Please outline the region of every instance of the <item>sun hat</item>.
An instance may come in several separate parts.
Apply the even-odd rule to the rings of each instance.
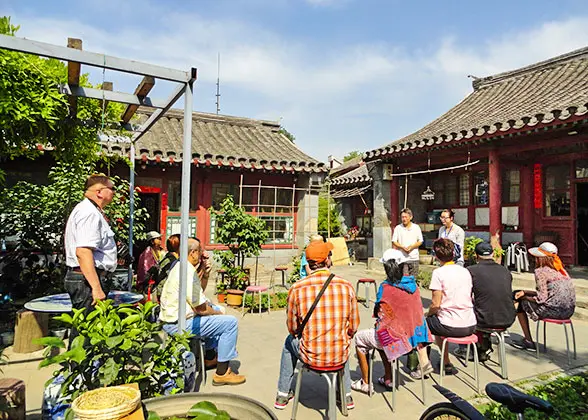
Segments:
[[[536,257],[541,257],[557,255],[558,254],[558,250],[557,246],[550,242],[544,242],[538,247],[529,248],[528,253]]]
[[[162,235],[158,232],[154,231],[151,231],[147,233],[147,240],[150,241],[154,239],[161,238]]]
[[[315,241],[310,242],[305,251],[307,260],[316,262],[317,263],[321,263],[327,259],[331,251],[334,247],[332,243],[329,242]]]
[[[391,260],[396,260],[397,264],[401,264],[409,260],[408,259],[400,250],[390,248],[385,251],[381,259],[380,260],[381,264]]]

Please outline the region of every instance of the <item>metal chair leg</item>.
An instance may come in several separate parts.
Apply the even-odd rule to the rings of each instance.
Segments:
[[[391,362],[392,380],[392,408],[393,412],[395,412],[396,406],[396,401],[397,379],[397,371],[396,367],[398,363],[398,359],[395,359],[395,360]]]
[[[536,327],[536,338],[535,342],[536,352],[536,358],[539,359],[539,351],[540,345],[539,332],[541,320],[537,320]]]
[[[547,351],[546,338],[546,333],[547,323],[545,322],[543,322],[543,337],[544,353],[548,352]]]
[[[346,397],[344,379],[344,369],[337,372],[337,374],[333,376],[333,380],[335,380],[339,385],[339,390],[341,402],[341,411],[343,415],[343,416],[347,417],[348,415],[348,410],[347,408]],[[335,412],[336,414],[336,410],[335,408]]]
[[[376,350],[372,350],[367,353],[368,361],[368,381],[369,387],[368,396],[371,398],[373,394],[372,384],[373,378],[373,363],[375,356],[375,354]]]
[[[576,345],[574,328],[573,325],[572,321],[570,319],[570,326],[572,334],[573,347],[574,353],[574,359],[577,359]]]
[[[470,352],[470,347],[469,343],[466,347],[466,356],[464,364],[466,368],[468,365],[469,358]],[[474,351],[476,351],[475,348]]]
[[[444,373],[445,369],[444,360],[445,349],[446,347],[447,341],[445,338],[442,343],[441,353],[440,358],[441,358],[440,365],[440,385],[443,386]]]
[[[201,365],[202,379],[201,385],[203,388],[206,384],[207,380],[207,373],[205,361],[206,348],[205,347],[205,342],[202,338],[200,341],[201,349],[200,348],[201,354],[200,361]]]
[[[298,361],[297,365],[298,375],[295,389],[295,393],[293,403],[291,418],[291,420],[295,420],[296,418],[297,411],[299,400],[301,386],[304,367]]]
[[[479,371],[478,373],[479,366],[479,362],[478,353],[473,342],[471,345],[475,347],[473,348],[474,358],[474,363],[475,363],[474,367],[474,371],[476,382],[476,392],[480,393],[479,392],[480,387],[479,386]]]
[[[364,289],[366,297],[366,303],[364,304],[367,306],[365,307],[369,309],[370,305],[370,287],[369,283],[364,283]]]
[[[563,323],[565,335],[566,341],[566,353],[568,360],[568,365],[571,365],[571,360],[569,344],[569,340],[568,336],[567,325]]]
[[[419,361],[419,365],[421,372],[421,379],[422,395],[422,399],[423,405],[427,406],[426,405],[426,390],[425,375],[422,373],[424,372],[423,370],[424,366],[421,365],[420,358]]]
[[[336,376],[329,373],[322,373],[321,375],[326,379],[328,386],[328,402],[327,417],[329,420],[336,419]],[[341,403],[344,404],[344,402]]]

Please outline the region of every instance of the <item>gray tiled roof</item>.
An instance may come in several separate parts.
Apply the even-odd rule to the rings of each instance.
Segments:
[[[324,172],[328,170],[324,164],[306,154],[280,132],[280,125],[276,122],[204,113],[194,112],[192,131],[192,158],[195,164],[206,166],[229,166],[246,168],[311,172]],[[183,122],[183,110],[169,110],[136,144],[135,158],[139,160],[164,161],[181,161],[182,157]],[[116,136],[107,136],[108,140],[102,139],[101,144],[104,152],[128,155],[130,145]],[[140,123],[144,122],[152,112],[141,107],[137,113]]]
[[[336,186],[342,186],[354,184],[371,184],[372,179],[369,175],[368,169],[364,162],[360,162],[358,167],[337,177],[331,178],[331,185]]]
[[[388,156],[414,149],[427,148],[447,142],[459,142],[484,136],[488,137],[497,136],[509,131],[528,130],[542,124],[560,123],[588,116],[588,46],[551,59],[512,71],[474,80],[473,85],[474,91],[461,102],[446,113],[416,132],[378,149],[366,152],[365,158],[370,159],[380,156]]]

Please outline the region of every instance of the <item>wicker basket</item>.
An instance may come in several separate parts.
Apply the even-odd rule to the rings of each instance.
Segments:
[[[72,404],[72,408],[77,418],[81,420],[117,420],[127,415],[135,410],[140,402],[141,396],[140,391],[130,387],[119,386],[101,388],[86,392],[75,399]]]

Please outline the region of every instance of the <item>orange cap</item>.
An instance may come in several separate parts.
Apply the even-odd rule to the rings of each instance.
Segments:
[[[306,256],[307,260],[313,261],[317,263],[320,263],[324,261],[328,258],[330,252],[334,247],[332,243],[328,242],[317,241],[313,241],[309,243],[306,249]]]

